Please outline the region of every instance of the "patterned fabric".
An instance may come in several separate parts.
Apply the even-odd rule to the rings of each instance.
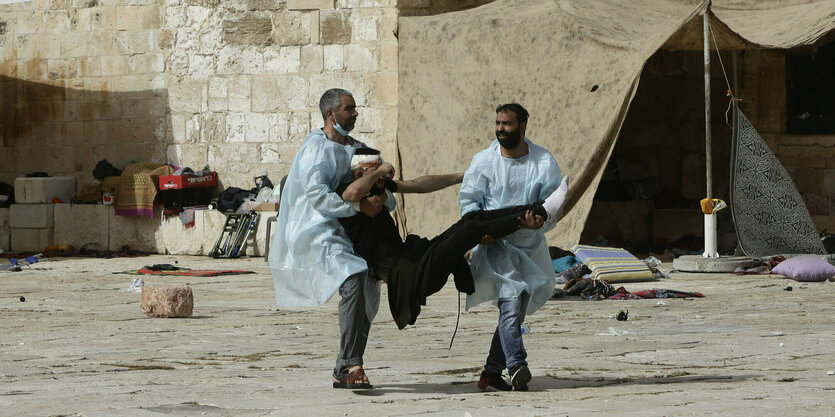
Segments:
[[[780,254],[826,254],[823,246],[803,200],[789,175],[738,107],[734,104],[734,120],[731,165],[731,181],[730,204],[739,244],[746,255],[753,258],[765,258]]]
[[[651,280],[653,279],[653,273],[644,262],[638,259],[626,250],[620,248],[602,247],[576,244],[572,246],[571,250],[579,260],[588,266],[595,278],[609,282],[617,282]]]
[[[115,215],[124,216],[148,216],[153,218],[154,214],[153,206],[157,191],[157,178],[161,175],[170,175],[175,170],[170,166],[144,162],[130,164],[126,168],[120,178],[116,199]]]

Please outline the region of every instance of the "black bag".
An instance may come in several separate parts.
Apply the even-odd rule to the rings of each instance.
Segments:
[[[251,194],[250,190],[245,190],[235,187],[228,187],[219,195],[217,200],[218,210],[222,212],[235,211],[240,207],[243,202],[248,200],[251,198]]]
[[[122,174],[122,170],[117,168],[105,159],[103,159],[97,163],[93,171],[93,175],[95,179],[102,180],[107,177],[114,176],[119,176]]]
[[[14,188],[9,184],[4,182],[0,182],[0,208],[6,208],[10,206],[10,205],[14,203]]]

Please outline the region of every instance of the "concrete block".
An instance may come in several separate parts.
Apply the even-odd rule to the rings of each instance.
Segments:
[[[716,258],[705,258],[699,255],[683,255],[673,260],[673,267],[678,270],[685,272],[704,272],[727,273],[732,272],[739,267],[752,267],[757,265],[756,261],[750,258],[742,256],[724,256]]]
[[[0,251],[5,252],[7,252],[11,250],[11,236],[10,231],[4,231],[0,230]]]
[[[265,252],[266,242],[268,237],[266,233],[267,227],[267,220],[273,216],[277,216],[277,212],[273,211],[262,211],[258,213],[258,219],[255,228],[248,238],[245,253],[248,256],[254,256],[263,257],[267,253]],[[276,224],[274,221],[271,226],[271,233],[274,233]]]
[[[197,223],[198,217],[202,217],[203,225],[203,253],[200,255],[208,255],[216,243],[219,237],[225,223],[226,217],[223,213],[216,210],[204,210],[196,213],[195,218]]]
[[[54,216],[54,204],[12,204],[10,207],[10,214],[9,219],[10,227],[15,228],[52,228],[54,224],[53,218]]]
[[[203,228],[203,253],[200,255],[207,255],[214,247],[222,231],[226,221],[226,216],[221,212],[214,210],[204,210],[196,213],[195,219],[197,224],[198,219],[202,216]],[[244,252],[245,256],[256,256],[260,257],[265,256],[267,219],[272,216],[276,216],[278,212],[264,211],[258,213],[258,217],[255,227],[248,237]],[[271,232],[275,232],[275,222],[271,226]]]
[[[78,249],[85,248],[100,250],[107,249],[109,244],[109,225],[112,215],[110,206],[90,204],[86,205],[76,204],[55,204],[54,209],[54,243],[59,244],[68,244]]]
[[[0,208],[0,231],[7,231],[10,227],[10,208]]]
[[[193,309],[193,294],[191,288],[187,286],[175,286],[148,285],[142,287],[141,298],[141,308],[146,315],[153,317],[161,317],[165,318],[178,317],[187,317],[192,315]]]
[[[205,255],[211,248],[206,249],[205,246],[207,240],[204,235],[204,212],[208,210],[196,210],[194,214],[194,225],[190,227],[186,227],[182,222],[179,215],[164,217],[161,222],[160,233],[162,244],[159,248],[160,253],[176,255]]]
[[[45,247],[53,243],[53,228],[11,228],[10,251],[43,251]]]
[[[76,194],[76,181],[74,177],[23,177],[15,179],[15,203],[52,203],[52,198],[57,197],[65,202],[69,202]]]
[[[127,246],[135,250],[157,253],[161,242],[158,237],[161,220],[161,206],[156,206],[153,218],[145,216],[115,216],[115,206],[107,206],[110,214],[109,229],[109,238],[108,249],[113,250],[119,250],[122,246]]]

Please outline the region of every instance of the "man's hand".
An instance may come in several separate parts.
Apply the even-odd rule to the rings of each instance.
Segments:
[[[545,220],[542,216],[536,215],[530,210],[528,210],[524,217],[518,217],[519,223],[521,228],[536,229],[541,228],[544,224]]]
[[[372,218],[379,214],[379,213],[384,207],[383,203],[377,196],[373,196],[368,198],[364,198],[359,201],[360,205],[360,211],[367,216]]]
[[[383,177],[392,175],[394,172],[394,168],[392,164],[387,162],[380,165],[377,169],[377,171],[380,171],[380,176]]]

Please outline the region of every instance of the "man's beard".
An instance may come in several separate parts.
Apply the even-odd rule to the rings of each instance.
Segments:
[[[497,139],[502,147],[509,150],[516,148],[520,144],[521,140],[521,134],[518,130],[511,132],[506,132],[506,137],[499,137],[497,132]]]

